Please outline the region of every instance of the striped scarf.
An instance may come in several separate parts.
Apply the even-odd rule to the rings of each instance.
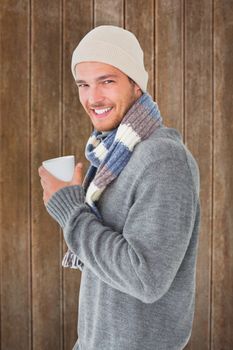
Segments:
[[[107,133],[102,133],[98,131],[94,131],[88,140],[85,154],[91,165],[84,179],[83,186],[86,191],[86,202],[100,220],[101,216],[95,204],[99,199],[101,195],[106,188],[122,171],[129,161],[135,146],[140,142],[148,138],[154,131],[154,130],[162,125],[162,119],[158,107],[149,94],[144,93],[133,105],[128,111],[117,128]],[[62,265],[65,267],[78,268],[82,271],[83,264],[77,256],[68,250],[63,259]]]

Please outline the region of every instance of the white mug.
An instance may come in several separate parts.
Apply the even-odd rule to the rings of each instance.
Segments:
[[[68,182],[71,181],[74,173],[75,165],[75,159],[74,155],[70,155],[68,156],[64,156],[47,160],[43,161],[42,163],[43,167],[47,170],[53,175],[60,180]]]

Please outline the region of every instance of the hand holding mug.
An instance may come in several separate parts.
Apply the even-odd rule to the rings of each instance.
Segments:
[[[74,156],[69,156],[70,160],[68,157],[61,157],[49,160],[42,163],[44,165],[39,168],[39,175],[41,179],[41,184],[44,192],[43,195],[43,199],[46,206],[48,201],[54,193],[63,188],[67,186],[78,185],[82,185],[83,178],[82,163],[78,163],[74,168]]]

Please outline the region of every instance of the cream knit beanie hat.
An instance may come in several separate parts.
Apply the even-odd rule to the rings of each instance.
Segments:
[[[116,67],[137,83],[144,93],[147,90],[148,74],[145,69],[143,59],[143,51],[137,39],[134,34],[122,28],[108,25],[103,25],[95,28],[86,34],[75,49],[72,56],[71,69],[74,77],[76,80],[75,69],[76,64],[89,61],[106,63]]]

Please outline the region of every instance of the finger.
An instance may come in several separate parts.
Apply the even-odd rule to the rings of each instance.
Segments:
[[[41,178],[40,182],[43,189],[46,189],[47,185],[46,187],[46,182]]]
[[[83,165],[82,163],[78,163],[75,168],[74,176],[73,177],[72,182],[76,184],[80,184],[78,185],[82,184],[83,174]]]
[[[46,195],[44,191],[43,196],[43,200],[45,204],[46,202]]]
[[[50,197],[48,192],[45,190],[43,193],[43,200],[45,204],[48,202],[49,197]]]
[[[40,177],[44,176],[47,172],[47,170],[42,166],[41,165],[38,169],[38,172]]]
[[[39,171],[39,176],[45,178],[43,179],[53,180],[56,178],[46,169],[42,166],[41,166],[38,171]]]

